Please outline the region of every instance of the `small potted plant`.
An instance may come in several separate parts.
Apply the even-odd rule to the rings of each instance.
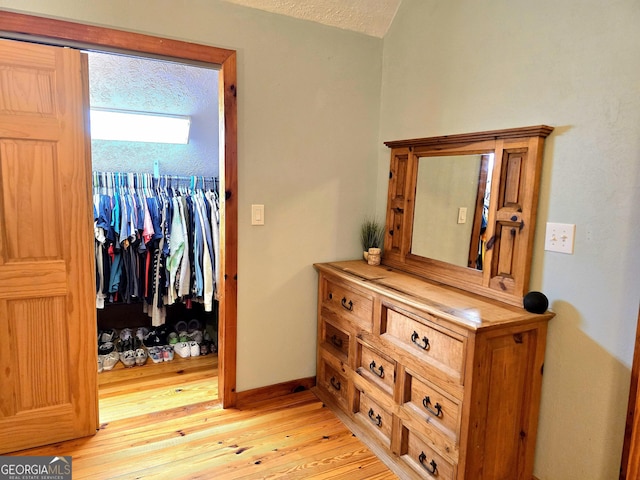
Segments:
[[[384,237],[384,225],[371,218],[366,218],[361,225],[360,234],[361,242],[363,249],[365,260],[371,265],[379,265],[381,260],[381,255]]]

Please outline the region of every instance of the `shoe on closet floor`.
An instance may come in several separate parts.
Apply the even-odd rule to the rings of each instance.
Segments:
[[[133,367],[136,363],[136,354],[134,350],[128,350],[121,353],[120,354],[120,360],[124,365],[126,367]]]
[[[112,329],[108,329],[106,330],[100,331],[98,341],[99,344],[101,344],[114,341],[117,335],[117,334],[116,330]]]
[[[136,338],[142,343],[147,335],[149,334],[149,329],[145,327],[139,327],[136,331]]]
[[[148,353],[154,363],[160,363],[164,361],[163,353],[163,349],[157,346],[153,346],[149,348]]]
[[[116,364],[117,364],[120,358],[118,353],[114,351],[104,356],[103,357],[103,370],[106,371],[112,370]]]
[[[169,345],[175,345],[179,340],[178,334],[175,332],[170,332],[167,336],[167,341]]]
[[[197,330],[201,330],[202,328],[200,321],[196,319],[191,319],[188,324],[186,330],[190,333],[191,333]]]
[[[184,332],[188,331],[188,325],[186,321],[180,320],[182,321],[179,321],[175,324],[174,329],[177,333]]]
[[[147,360],[148,356],[148,355],[146,350],[142,348],[138,348],[135,352],[135,361],[136,365],[141,366],[145,364]]]
[[[204,338],[203,336],[203,332],[200,330],[194,330],[188,334],[189,338],[190,341],[194,341],[199,344],[203,343]]]
[[[98,369],[98,373],[102,373],[104,369],[103,364],[103,357],[100,355],[98,355],[97,360]]]
[[[191,340],[191,339],[187,331],[186,330],[184,331],[180,331],[178,334],[178,342],[186,343]]]
[[[128,328],[125,328],[120,332],[119,337],[122,341],[124,341],[131,338],[133,336],[133,332],[132,329]]]
[[[113,343],[111,342],[107,342],[100,344],[98,348],[98,354],[101,355],[106,355],[114,351],[115,347]]]
[[[168,345],[166,345],[162,347],[163,360],[166,362],[167,361],[172,361],[174,358],[174,348]]]
[[[123,353],[127,351],[135,351],[136,347],[135,346],[134,338],[133,337],[129,337],[124,340],[118,340],[118,341],[116,345],[116,349],[119,353]]]
[[[157,327],[155,331],[155,332],[158,337],[160,341],[160,345],[165,345],[168,343],[167,340],[167,336],[169,332],[167,327],[164,325],[160,325],[162,326]]]
[[[159,347],[163,345],[159,337],[155,331],[151,331],[144,337],[143,341],[143,345],[149,348],[152,347]]]
[[[174,352],[182,358],[187,358],[191,356],[191,351],[189,343],[185,342],[178,342],[173,346]]]
[[[188,342],[189,347],[190,351],[190,356],[193,357],[200,356],[200,347],[198,343],[192,340]]]

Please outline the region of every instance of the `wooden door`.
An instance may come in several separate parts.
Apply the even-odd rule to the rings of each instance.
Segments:
[[[634,355],[632,366],[629,399],[625,432],[620,473],[620,480],[631,480],[640,478],[640,368],[640,310],[638,315]]]
[[[85,128],[88,100],[86,61],[78,50],[5,40],[0,40],[0,454],[95,433],[98,422],[97,383],[97,353],[94,262],[92,255],[91,199],[89,185],[91,167],[88,135]]]

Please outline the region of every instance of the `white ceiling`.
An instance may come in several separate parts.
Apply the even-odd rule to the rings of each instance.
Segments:
[[[225,0],[231,3],[300,19],[312,21],[326,25],[354,31],[381,38],[385,35],[395,15],[402,0]]]

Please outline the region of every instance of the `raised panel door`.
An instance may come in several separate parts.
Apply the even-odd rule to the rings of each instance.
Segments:
[[[95,433],[98,422],[97,403],[95,292],[92,253],[91,199],[88,181],[90,177],[90,159],[84,119],[87,113],[86,64],[80,51],[1,39],[0,44],[0,339],[0,454]]]

